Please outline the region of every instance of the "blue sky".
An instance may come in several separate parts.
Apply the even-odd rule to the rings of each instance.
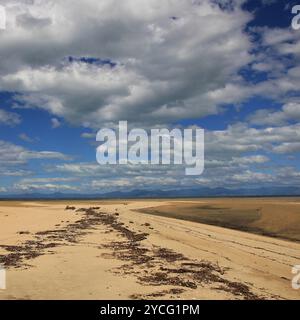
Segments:
[[[7,28],[0,31],[0,195],[37,192],[96,193],[118,190],[141,189],[162,189],[210,187],[222,187],[234,189],[276,186],[281,187],[300,187],[300,99],[300,30],[291,29],[292,8],[298,1],[264,0],[208,0],[190,1],[126,0],[116,5],[114,0],[91,0],[74,3],[70,1],[54,5],[48,0],[27,2],[0,0],[7,13]],[[149,129],[154,127],[183,128],[198,126],[205,129],[205,170],[203,175],[194,177],[184,176],[184,169],[179,166],[101,166],[97,164],[95,133],[104,126],[112,127],[126,119],[132,127]]]

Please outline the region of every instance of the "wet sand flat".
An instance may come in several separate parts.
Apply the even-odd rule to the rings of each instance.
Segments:
[[[296,241],[285,240],[202,223],[163,216],[158,212],[167,207],[167,212],[174,211],[191,206],[199,206],[203,212],[203,206],[228,208],[230,204],[222,199],[214,200],[224,202],[208,203],[211,199],[182,200],[83,201],[15,202],[0,202],[0,264],[4,265],[7,273],[7,290],[0,290],[0,299],[174,299],[300,299],[300,291],[292,289],[291,282],[292,276],[291,267],[300,263],[300,244]],[[298,199],[256,199],[261,209],[263,200],[277,207],[283,206],[288,213],[282,223],[288,226],[287,219],[295,221],[297,212],[289,209],[293,206],[298,209]],[[261,210],[264,214],[258,219],[256,214],[250,215],[256,207],[250,203],[253,199],[239,199],[245,203],[245,210],[249,210],[250,219],[245,218],[248,224],[265,227],[268,216],[266,208]],[[278,211],[275,218],[271,219],[272,233],[280,218]],[[157,210],[156,214],[149,214],[151,210]],[[293,228],[292,234],[295,238],[296,232]],[[240,203],[233,208],[238,209]]]
[[[271,198],[216,198],[196,200],[189,200],[173,201],[166,204],[157,205],[139,210],[141,212],[162,216],[197,222],[245,231],[284,239],[300,241],[300,198],[280,198],[275,197]]]

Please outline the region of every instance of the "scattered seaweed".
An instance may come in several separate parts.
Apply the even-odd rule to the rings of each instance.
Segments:
[[[76,207],[72,206],[66,206],[65,210],[76,210]]]
[[[173,288],[169,290],[164,290],[151,293],[147,294],[136,294],[130,295],[130,298],[136,300],[141,300],[149,298],[154,298],[163,297],[167,295],[177,295],[181,294],[186,291],[185,290],[181,288]]]
[[[156,257],[167,261],[168,262],[173,262],[181,260],[186,260],[186,259],[182,254],[178,253],[175,252],[169,249],[165,248],[162,248],[160,247],[155,250],[155,255]]]
[[[30,232],[28,231],[19,231],[18,234],[22,235],[26,234],[30,234]]]
[[[65,210],[73,210],[83,213],[80,219],[64,227],[53,230],[41,231],[34,234],[34,239],[25,241],[22,245],[15,246],[1,245],[0,247],[9,253],[0,255],[0,263],[7,267],[21,268],[27,260],[33,259],[44,254],[49,253],[49,249],[64,245],[71,245],[79,242],[82,237],[93,230],[100,225],[107,226],[107,232],[117,232],[123,239],[120,241],[114,241],[101,245],[101,249],[110,249],[111,253],[109,255],[102,254],[107,258],[115,258],[126,263],[115,269],[115,272],[121,274],[133,274],[137,277],[137,281],[143,285],[160,286],[174,286],[169,289],[144,295],[132,295],[131,298],[154,297],[162,297],[166,295],[180,294],[187,290],[193,290],[206,284],[213,284],[218,286],[214,289],[225,291],[242,298],[252,300],[261,298],[252,292],[248,285],[226,279],[223,277],[227,271],[218,265],[204,260],[199,261],[190,259],[182,254],[167,248],[154,246],[150,248],[146,247],[142,242],[147,239],[149,234],[130,230],[123,223],[118,221],[118,213],[111,214],[98,211],[100,207],[83,208],[77,209],[68,205]],[[148,222],[143,226],[151,226]]]

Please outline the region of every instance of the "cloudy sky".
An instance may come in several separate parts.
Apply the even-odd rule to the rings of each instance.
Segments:
[[[0,194],[41,192],[92,193],[146,188],[159,189],[206,187],[222,187],[236,189],[275,186],[300,186],[300,64],[300,30],[291,29],[292,7],[298,1],[270,0],[110,0],[61,1],[39,0],[0,0],[7,13],[6,29],[0,31]],[[157,127],[180,128],[200,127],[205,129],[205,172],[200,176],[185,176],[184,168],[177,166],[101,166],[97,164],[95,132],[104,127],[113,127],[121,120],[127,120],[132,127],[149,128]]]

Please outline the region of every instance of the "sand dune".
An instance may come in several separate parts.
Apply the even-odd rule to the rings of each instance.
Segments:
[[[0,263],[5,265],[7,272],[7,290],[0,290],[0,299],[138,299],[142,298],[177,299],[300,299],[300,290],[292,290],[291,283],[292,275],[291,270],[292,266],[300,263],[300,243],[204,224],[137,212],[142,209],[173,205],[173,201],[165,200],[133,201],[92,201],[22,202],[0,202]],[[67,205],[75,207],[65,211]]]

